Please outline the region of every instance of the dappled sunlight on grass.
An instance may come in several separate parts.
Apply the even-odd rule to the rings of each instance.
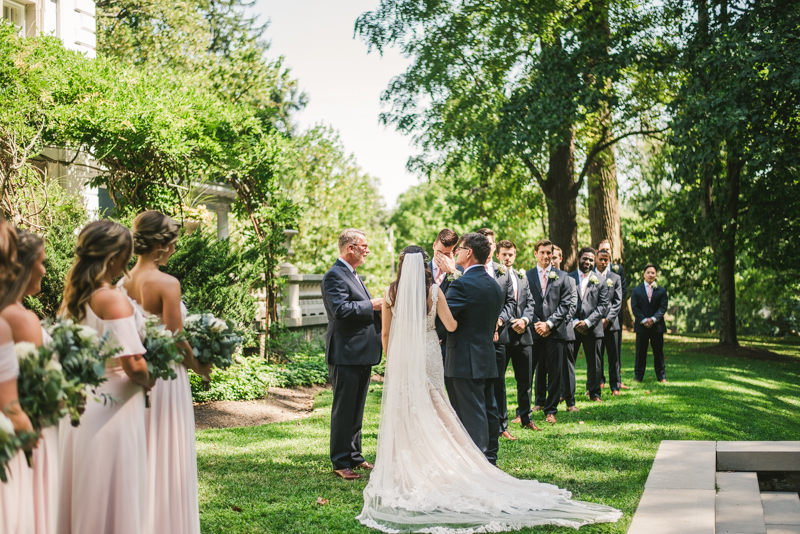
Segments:
[[[502,441],[498,467],[514,476],[549,483],[571,490],[575,498],[612,505],[626,512],[618,524],[585,526],[580,533],[626,533],[659,444],[664,439],[707,440],[795,440],[800,433],[800,363],[748,360],[687,352],[687,348],[709,344],[714,340],[669,336],[666,347],[668,385],[656,383],[650,366],[643,383],[632,384],[633,342],[627,336],[623,354],[624,378],[632,388],[616,398],[603,389],[604,404],[584,402],[581,387],[585,382],[585,360],[578,359],[579,413],[559,412],[556,426],[547,425],[539,413],[534,421],[545,430],[533,433],[512,425],[510,431],[520,439],[515,442]],[[369,532],[355,520],[362,507],[362,492],[367,479],[346,483],[332,475],[328,452],[331,394],[327,391],[316,398],[315,409],[308,418],[257,427],[198,431],[198,462],[200,474],[201,520],[204,534]],[[367,460],[374,461],[382,386],[372,383],[365,413],[363,445]],[[510,414],[514,415],[516,392],[512,371],[507,376]],[[544,527],[520,532],[571,532],[575,530]],[[800,355],[800,345],[790,343],[787,350]],[[316,504],[317,496],[330,500],[325,506]]]

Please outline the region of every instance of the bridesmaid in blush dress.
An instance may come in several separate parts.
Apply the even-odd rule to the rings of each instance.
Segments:
[[[30,342],[39,347],[52,341],[35,314],[23,306],[22,299],[26,296],[39,294],[41,287],[41,282],[46,270],[44,266],[45,257],[44,242],[37,235],[17,228],[17,262],[20,267],[18,275],[0,304],[0,318],[4,319],[12,329],[14,343]],[[54,425],[42,429],[41,439],[33,454],[33,499],[36,534],[55,534],[58,493],[58,427]]]
[[[150,407],[146,415],[148,464],[147,521],[148,532],[160,531],[187,534],[200,534],[194,411],[187,368],[202,376],[207,376],[211,370],[211,364],[199,364],[188,342],[184,341],[177,344],[184,357],[183,363],[173,366],[178,378],[174,380],[158,380],[150,394]],[[148,315],[158,316],[167,329],[173,332],[182,331],[187,310],[181,300],[181,288],[178,279],[159,270],[159,265],[165,265],[174,251],[180,228],[174,220],[157,211],[147,211],[138,215],[133,223],[134,253],[138,255],[138,262],[121,284],[131,299]]]
[[[123,292],[113,287],[112,281],[122,275],[132,256],[132,237],[129,229],[107,219],[90,223],[79,234],[76,260],[68,274],[61,311],[62,315],[95,329],[101,335],[108,333],[110,342],[122,349],[106,362],[106,381],[97,390],[97,396],[90,394],[78,428],[72,427],[68,419],[61,420],[59,431],[61,459],[57,532],[61,534],[146,534],[147,461],[145,425],[145,391],[153,387],[143,355],[146,351],[141,341],[144,328],[144,318],[131,304]]]
[[[33,471],[28,467],[23,453],[19,452],[8,465],[8,482],[4,483],[0,482],[0,534],[34,534]],[[0,410],[12,421],[15,432],[33,432],[31,421],[19,407],[17,385],[19,369],[11,328],[5,320],[0,317]],[[13,227],[0,217],[0,300],[4,300],[15,280],[19,269],[16,259],[17,253],[17,239]]]

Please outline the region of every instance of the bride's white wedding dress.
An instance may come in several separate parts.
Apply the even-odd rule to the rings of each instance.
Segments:
[[[491,532],[499,532],[546,524],[575,527],[591,523],[616,521],[622,515],[620,511],[604,505],[570,500],[571,493],[553,485],[514,478],[489,463],[467,433],[450,404],[445,388],[441,352],[434,324],[439,286],[431,286],[432,307],[428,312],[424,278],[424,262],[421,254],[409,254],[405,257],[393,312],[389,342],[375,466],[364,492],[364,507],[358,519],[366,526],[386,532],[427,532],[437,534]]]

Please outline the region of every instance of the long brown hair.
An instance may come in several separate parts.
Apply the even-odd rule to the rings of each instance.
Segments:
[[[30,281],[32,268],[34,263],[40,256],[44,248],[44,243],[42,239],[35,234],[18,228],[14,230],[17,240],[17,262],[19,266],[19,270],[18,274],[0,301],[0,311],[21,299]]]
[[[13,227],[0,216],[0,301],[4,301],[20,271],[20,267],[17,261],[17,235]]]
[[[412,254],[419,253],[423,255],[425,274],[425,294],[427,295],[433,281],[432,271],[428,262],[428,255],[422,247],[413,245],[404,248],[400,253],[396,280],[389,285],[388,294],[393,306],[396,306],[396,302],[397,290],[402,271],[403,264],[406,254]]]
[[[123,262],[125,266],[122,272],[127,272],[127,265],[133,254],[133,239],[130,231],[120,224],[109,220],[99,220],[86,225],[78,236],[78,245],[76,251],[76,259],[68,274],[60,314],[81,321],[86,315],[85,307],[90,300],[92,295],[100,286],[108,270],[108,264],[111,259],[120,254],[124,255]]]

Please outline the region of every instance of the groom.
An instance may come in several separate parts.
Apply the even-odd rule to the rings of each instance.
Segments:
[[[359,479],[360,475],[354,472],[354,468],[372,469],[372,465],[365,460],[361,451],[361,432],[364,408],[371,375],[371,366],[379,363],[381,359],[381,318],[382,298],[373,299],[355,269],[365,262],[369,249],[364,232],[354,229],[347,229],[340,234],[339,243],[340,257],[323,277],[322,286],[323,299],[328,319],[328,327],[326,335],[326,361],[333,390],[331,417],[330,455],[335,474],[346,480]]]
[[[505,302],[503,292],[484,267],[490,255],[491,248],[487,237],[476,233],[463,235],[460,245],[456,249],[456,261],[464,270],[464,274],[451,283],[446,294],[447,302],[454,317],[458,322],[458,328],[447,336],[447,345],[445,361],[445,381],[450,402],[471,438],[492,464],[496,464],[498,451],[499,415],[493,389],[493,384],[498,372],[493,341],[498,318]]]

